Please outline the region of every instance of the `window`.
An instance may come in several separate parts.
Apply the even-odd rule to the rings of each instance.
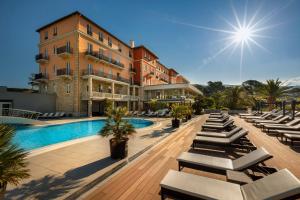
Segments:
[[[144,70],[145,71],[147,71],[147,65],[145,65]]]
[[[48,56],[48,51],[49,50],[45,49],[45,55],[46,59]]]
[[[56,73],[56,65],[54,65],[53,68],[53,72],[54,76],[58,75]]]
[[[99,32],[99,39],[98,37],[99,41],[103,42],[104,37],[102,32]]]
[[[108,44],[111,48],[112,46],[112,41],[110,37],[108,37]]]
[[[56,36],[57,34],[57,27],[54,27],[53,32],[53,36]]]
[[[110,63],[112,59],[112,55],[110,51],[108,54],[109,61]]]
[[[88,74],[90,75],[94,74],[93,73],[92,65],[90,64],[88,64]]]
[[[45,34],[44,39],[47,40],[48,38],[48,31],[45,31]]]
[[[71,88],[70,84],[67,84],[66,87],[66,93],[69,94],[70,94]]]
[[[88,53],[92,53],[93,51],[93,45],[89,43],[88,44]]]
[[[103,49],[99,48],[99,55],[104,55],[104,53]]]
[[[132,52],[130,50],[129,52],[129,56],[131,59],[132,55]]]
[[[118,44],[118,51],[121,52],[122,52],[121,44]]]
[[[92,29],[91,25],[87,24],[87,34],[92,36]]]
[[[118,55],[116,58],[116,62],[119,63],[120,63],[120,57]]]
[[[53,47],[53,54],[56,55],[57,51],[56,52],[57,49],[55,45]]]
[[[56,84],[54,84],[53,86],[53,90],[56,94],[57,89]]]
[[[70,62],[67,62],[66,65],[66,75],[70,75]]]
[[[69,52],[70,52],[70,41],[67,41],[66,46],[66,51]]]

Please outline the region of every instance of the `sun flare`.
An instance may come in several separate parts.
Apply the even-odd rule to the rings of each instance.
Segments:
[[[252,34],[252,30],[246,27],[244,27],[239,29],[233,34],[233,38],[236,43],[247,42],[251,39],[253,38],[251,38]]]

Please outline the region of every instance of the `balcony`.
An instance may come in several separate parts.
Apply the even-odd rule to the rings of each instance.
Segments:
[[[148,76],[153,77],[155,76],[155,74],[152,70],[148,75]]]
[[[136,69],[132,67],[130,67],[129,71],[131,72],[129,73],[136,74]]]
[[[71,79],[72,77],[72,72],[71,70],[66,68],[61,68],[63,69],[57,69],[56,72],[56,76],[64,78]]]
[[[48,81],[48,75],[47,75],[43,73],[40,73],[36,74],[32,74],[30,78],[29,77],[30,81],[29,83],[31,84],[35,84],[44,82],[44,83]]]
[[[41,53],[39,55],[38,53],[35,57],[36,62],[41,64],[44,63],[48,63],[49,61],[49,57]]]
[[[57,49],[57,55],[62,57],[63,58],[69,58],[73,53],[73,49],[67,46],[63,46],[58,48]]]
[[[87,91],[86,93],[85,91],[82,95],[83,100],[84,99],[90,99],[88,98],[97,99],[112,99],[128,101],[128,100],[132,98],[131,97],[130,95],[120,94],[114,94],[110,93],[100,92],[93,91],[92,94],[92,96],[88,95]]]
[[[100,71],[93,70],[91,71],[87,70],[83,70],[82,75],[84,76],[88,75],[92,75],[104,78],[110,79],[112,80],[124,82],[129,84],[130,83],[129,79],[123,78],[123,77],[110,74],[105,73],[99,70]]]
[[[120,62],[106,56],[102,54],[99,54],[99,57],[100,61],[106,64],[110,64],[109,65],[123,69],[124,69],[124,64]]]
[[[98,62],[99,60],[99,53],[98,52],[86,51],[85,54],[86,57],[91,60]]]

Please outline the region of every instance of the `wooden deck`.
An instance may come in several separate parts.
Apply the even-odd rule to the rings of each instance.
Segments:
[[[152,199],[160,199],[160,189],[159,184],[169,169],[173,169],[178,170],[176,158],[181,152],[190,150],[190,146],[193,138],[194,138],[196,130],[199,130],[207,117],[202,116],[193,122],[190,126],[178,131],[148,152],[136,161],[129,165],[120,172],[105,183],[99,186],[94,188],[92,192],[87,195],[84,199],[99,199],[108,200],[121,199],[136,200],[141,199],[145,200]],[[249,130],[249,137],[254,144],[258,146],[263,146],[275,157],[266,163],[269,165],[279,168],[287,168],[300,178],[300,155],[288,146],[281,143],[275,138],[266,135],[253,126],[236,117],[234,123]],[[199,175],[225,180],[225,176],[184,168],[183,171]],[[232,157],[232,155],[227,155],[222,150],[208,150],[202,149],[200,153],[225,157]]]

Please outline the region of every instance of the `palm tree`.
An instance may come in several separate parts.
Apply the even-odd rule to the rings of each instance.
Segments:
[[[282,82],[277,79],[275,80],[273,79],[265,81],[268,82],[263,86],[261,90],[261,94],[266,98],[269,105],[269,110],[273,110],[272,109],[277,99],[284,96],[286,93],[287,88],[286,88],[282,86]]]
[[[0,125],[0,200],[4,199],[4,195],[6,190],[7,184],[18,185],[21,180],[29,177],[29,170],[26,168],[28,164],[25,159],[28,153],[22,149],[17,147],[16,145],[12,143],[12,139],[15,133],[14,129],[7,125]]]
[[[228,88],[225,90],[223,98],[224,98],[224,101],[227,107],[231,109],[235,109],[242,108],[242,107],[252,105],[253,103],[251,99],[248,95],[244,88],[239,86],[234,86],[236,87]]]
[[[110,138],[111,156],[113,158],[123,158],[127,156],[127,145],[128,137],[136,132],[135,129],[131,123],[130,124],[128,120],[122,119],[125,117],[127,110],[125,107],[119,107],[114,109],[112,108],[108,108],[107,113],[107,119],[106,119],[104,127],[100,130],[100,136],[107,137],[111,135],[114,137],[111,140]]]

